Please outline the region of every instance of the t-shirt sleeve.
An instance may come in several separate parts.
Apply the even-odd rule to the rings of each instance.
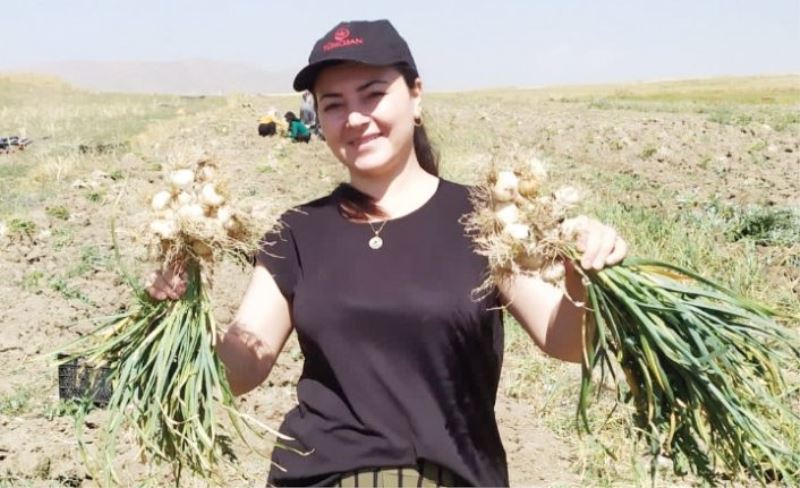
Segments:
[[[300,274],[300,262],[296,243],[291,229],[287,224],[278,230],[267,232],[260,242],[259,249],[255,257],[255,266],[262,265],[268,270],[275,280],[281,292],[290,303],[293,299],[295,286]]]

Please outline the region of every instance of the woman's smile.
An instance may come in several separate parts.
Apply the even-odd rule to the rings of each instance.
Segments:
[[[381,137],[381,133],[373,133],[375,134],[365,135],[355,139],[350,142],[350,145],[359,150],[367,148],[370,144],[369,143]]]

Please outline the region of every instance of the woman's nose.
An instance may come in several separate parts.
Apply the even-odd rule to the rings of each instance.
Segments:
[[[365,125],[369,122],[369,117],[361,112],[356,110],[352,110],[348,115],[347,121],[347,125],[351,127],[357,127]]]

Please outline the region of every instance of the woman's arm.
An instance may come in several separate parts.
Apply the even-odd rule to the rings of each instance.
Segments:
[[[586,299],[586,293],[579,274],[570,263],[565,263],[565,282],[566,294],[559,289],[532,276],[516,275],[500,286],[500,292],[511,313],[535,342],[546,354],[559,359],[572,362],[580,362],[582,357],[582,342],[581,333],[585,310],[583,304]],[[613,229],[595,221],[590,221],[585,231],[578,239],[577,246],[582,253],[581,268],[598,270],[621,261],[627,253],[627,245]]]
[[[262,265],[256,265],[248,287],[232,323],[226,331],[220,335],[216,350],[225,365],[227,375],[233,395],[241,395],[255,388],[266,379],[292,330],[292,324],[289,303],[280,291],[275,281],[267,269]]]

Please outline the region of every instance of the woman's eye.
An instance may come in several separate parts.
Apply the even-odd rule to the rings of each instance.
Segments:
[[[323,112],[328,112],[339,108],[343,105],[340,103],[332,103],[325,105],[323,108]]]
[[[370,98],[376,98],[383,97],[385,94],[385,92],[371,92],[369,95]]]

